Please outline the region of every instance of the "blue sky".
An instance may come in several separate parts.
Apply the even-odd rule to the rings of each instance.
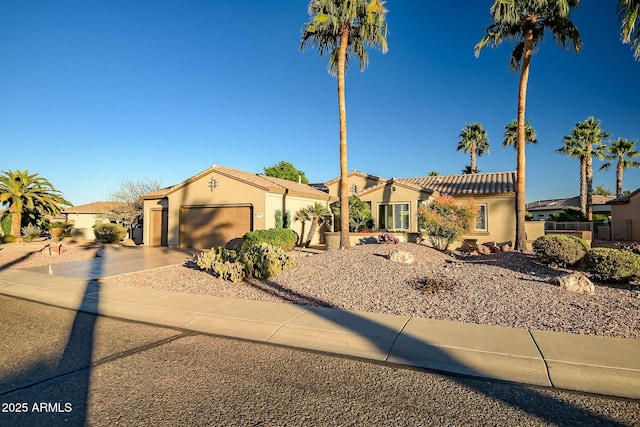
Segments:
[[[327,73],[326,61],[313,50],[299,51],[301,30],[307,19],[307,1],[282,0],[275,2],[196,0],[118,0],[100,1],[0,0],[0,170],[27,169],[49,179],[75,205],[105,199],[123,180],[156,179],[166,186],[175,184],[215,164],[258,173],[283,159],[292,163],[313,182],[323,182],[338,176],[338,121],[336,80]],[[388,0],[389,53],[370,52],[370,65],[363,74],[355,65],[347,75],[349,170],[356,169],[387,178],[421,176],[435,169],[442,174],[457,173],[469,163],[468,155],[455,150],[459,134],[466,123],[480,122],[487,129],[492,153],[479,158],[478,167],[484,172],[515,170],[515,150],[501,147],[505,125],[516,117],[518,75],[509,71],[510,44],[486,50],[476,59],[472,50],[492,20],[488,12],[493,1],[428,2]],[[614,138],[640,139],[640,85],[636,84],[640,69],[628,45],[621,45],[614,1],[584,0],[572,18],[582,34],[584,49],[579,55],[559,49],[549,37],[532,59],[527,114],[538,133],[539,145],[527,147],[527,201],[578,195],[578,161],[554,153],[575,124],[593,115]],[[624,171],[624,189],[640,188],[640,169]],[[594,182],[615,190],[615,172],[596,172]]]

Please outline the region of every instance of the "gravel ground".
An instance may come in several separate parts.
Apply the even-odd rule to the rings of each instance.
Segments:
[[[588,296],[569,293],[548,282],[549,278],[565,274],[568,270],[552,269],[535,262],[532,255],[514,252],[472,257],[465,257],[446,254],[421,245],[405,243],[395,246],[374,244],[357,246],[345,251],[332,251],[301,258],[297,269],[284,272],[269,281],[252,280],[235,284],[223,281],[197,269],[194,264],[176,265],[103,279],[104,283],[111,283],[214,296],[331,307],[342,309],[414,316],[462,322],[640,339],[640,286],[609,286],[596,283],[596,296]],[[395,247],[411,252],[415,257],[415,263],[407,265],[390,262],[385,256]],[[34,265],[38,258],[34,255],[11,268],[23,268]],[[76,255],[71,251],[60,256],[78,257],[92,254],[93,248]],[[0,265],[5,265],[8,254],[0,249]],[[45,256],[48,263],[55,256]]]

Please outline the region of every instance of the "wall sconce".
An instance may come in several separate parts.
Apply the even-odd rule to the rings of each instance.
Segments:
[[[217,187],[217,183],[215,179],[212,177],[209,182],[208,185],[209,188],[211,192]]]
[[[392,186],[391,189],[392,192],[395,192],[396,191],[396,187],[394,186]]]

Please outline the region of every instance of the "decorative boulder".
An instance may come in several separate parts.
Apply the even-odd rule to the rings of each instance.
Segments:
[[[582,274],[577,272],[574,272],[570,274],[550,279],[550,282],[559,285],[561,289],[580,294],[595,296],[595,286],[587,277]]]
[[[399,250],[395,249],[397,250],[392,250],[388,255],[388,259],[394,262],[397,262],[407,264],[412,264],[414,261],[414,256],[410,253],[406,251]]]
[[[488,255],[492,253],[490,247],[486,246],[483,244],[479,245],[474,249],[481,255]]]
[[[513,251],[513,247],[512,246],[507,244],[501,247],[502,252],[511,252]]]

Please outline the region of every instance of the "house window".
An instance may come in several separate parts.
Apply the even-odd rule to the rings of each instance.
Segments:
[[[478,212],[477,221],[475,226],[475,230],[478,231],[486,231],[488,230],[487,223],[487,205],[485,204],[479,204],[478,207],[479,208]]]
[[[379,221],[379,228],[389,230],[409,230],[409,203],[399,203],[397,204],[383,204],[379,205],[378,217]]]

